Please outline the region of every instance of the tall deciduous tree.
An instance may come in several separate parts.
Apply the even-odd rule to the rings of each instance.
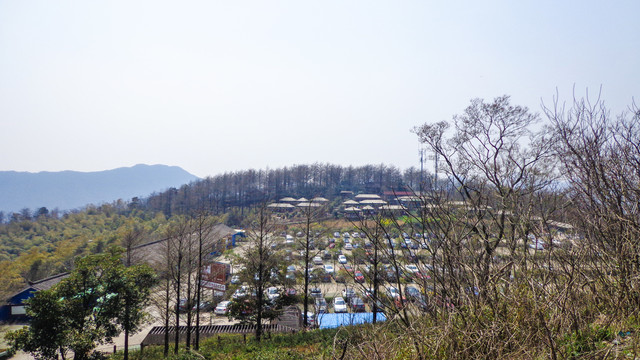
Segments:
[[[196,326],[194,346],[197,351],[199,349],[200,339],[200,319],[202,288],[202,279],[203,257],[210,252],[213,244],[213,242],[210,236],[212,234],[215,220],[208,211],[201,209],[195,215],[192,220],[195,234],[193,235],[197,237],[197,265],[195,301],[196,307]]]
[[[315,250],[314,241],[320,239],[323,232],[318,223],[318,222],[327,212],[325,205],[321,202],[311,200],[311,201],[301,206],[302,217],[304,222],[302,230],[303,236],[298,238],[297,242],[302,249],[303,271],[303,289],[302,293],[303,301],[303,325],[306,329],[308,325],[308,313],[309,289],[312,267],[313,269],[312,258],[319,254],[319,250]]]
[[[239,264],[243,267],[244,277],[250,281],[252,291],[256,291],[254,298],[250,292],[245,299],[239,299],[230,311],[235,317],[243,319],[256,325],[255,335],[258,342],[262,338],[262,323],[265,318],[273,318],[274,314],[270,305],[265,298],[265,290],[274,283],[273,274],[277,272],[279,259],[278,255],[271,245],[274,243],[277,225],[268,208],[263,204],[249,221],[247,236],[248,245],[244,253],[239,256]],[[251,304],[251,311],[250,315],[245,304]]]

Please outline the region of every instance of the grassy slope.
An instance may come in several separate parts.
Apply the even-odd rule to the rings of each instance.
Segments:
[[[255,342],[252,336],[248,336],[246,345],[242,335],[221,335],[220,340],[216,337],[203,340],[198,353],[208,359],[276,359],[280,360],[307,359],[318,359],[331,358],[334,339],[338,330],[332,329],[326,330],[316,330],[292,334],[274,335],[269,339],[265,339],[260,343]],[[148,360],[163,359],[163,346],[154,346],[145,348],[143,353],[137,351],[129,353],[131,360]],[[185,353],[183,347],[180,354],[171,356],[175,359],[201,359],[199,355]],[[121,360],[123,353],[119,352],[111,356],[112,360]],[[173,355],[173,346],[169,350]]]

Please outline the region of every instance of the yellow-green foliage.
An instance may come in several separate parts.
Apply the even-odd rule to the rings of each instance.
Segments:
[[[100,207],[91,207],[83,211],[66,214],[58,218],[41,216],[33,220],[26,220],[0,225],[0,295],[4,296],[24,286],[27,280],[37,280],[60,272],[69,271],[76,256],[100,252],[111,244],[117,244],[120,240],[120,232],[135,225],[145,228],[151,235],[166,223],[164,216],[125,212],[119,214],[112,205],[104,205]]]

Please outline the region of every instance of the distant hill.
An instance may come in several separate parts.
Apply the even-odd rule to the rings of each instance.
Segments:
[[[12,211],[16,212],[26,207],[34,210],[43,206],[52,209],[68,210],[82,207],[88,204],[98,204],[106,202],[111,202],[118,199],[129,200],[133,197],[144,197],[154,192],[159,192],[172,187],[179,187],[199,178],[176,166],[156,165],[146,165],[140,164],[132,167],[126,167],[96,172],[80,172],[72,171],[31,173],[27,172],[0,171],[0,211]]]

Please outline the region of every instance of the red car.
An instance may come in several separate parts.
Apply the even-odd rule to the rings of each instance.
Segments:
[[[430,275],[429,275],[425,272],[422,271],[415,273],[416,278],[420,279],[421,280],[427,280],[431,279]]]
[[[363,273],[359,271],[356,271],[354,277],[355,275],[355,282],[360,283],[364,283],[365,279]]]

